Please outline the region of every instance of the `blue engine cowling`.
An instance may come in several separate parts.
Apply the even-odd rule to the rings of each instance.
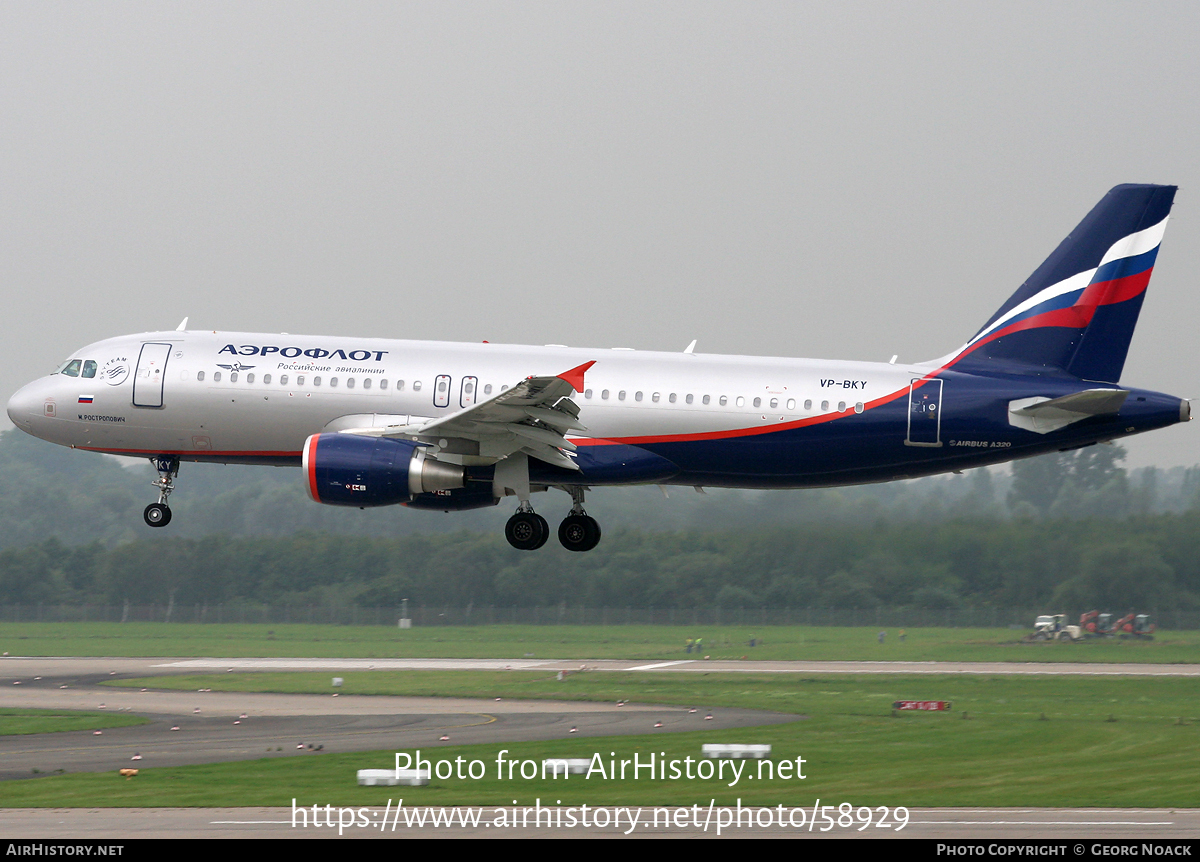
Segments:
[[[316,502],[334,505],[370,507],[404,503],[429,493],[464,488],[465,472],[463,467],[438,461],[426,455],[425,447],[410,441],[336,433],[310,435],[304,444],[302,460],[308,494]]]

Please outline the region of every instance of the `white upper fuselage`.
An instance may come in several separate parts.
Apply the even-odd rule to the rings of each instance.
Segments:
[[[454,414],[530,376],[555,375],[590,361],[583,391],[574,396],[587,431],[572,436],[629,440],[763,428],[815,417],[853,412],[855,407],[903,390],[929,369],[876,363],[480,343],[458,343],[272,334],[170,331],[107,339],[72,354],[93,377],[52,374],[25,386],[9,403],[9,416],[24,430],[55,443],[116,454],[175,454],[184,459],[276,462],[298,457],[305,438],[317,432],[364,424],[363,417],[437,418]],[[165,361],[139,363],[145,345],[159,345]],[[153,389],[161,386],[161,406],[136,406],[135,401],[154,405]]]

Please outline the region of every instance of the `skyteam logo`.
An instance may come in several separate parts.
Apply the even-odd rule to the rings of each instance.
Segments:
[[[107,384],[111,386],[118,386],[128,378],[130,371],[129,363],[127,357],[117,357],[107,361],[102,368],[98,376]]]

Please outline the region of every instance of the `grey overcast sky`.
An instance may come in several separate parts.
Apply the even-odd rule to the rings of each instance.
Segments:
[[[6,2],[0,3],[0,283],[4,296],[2,398],[84,344],[113,335],[175,327],[186,314],[193,328],[681,350],[695,337],[701,352],[916,361],[944,355],[973,334],[1112,185],[1126,181],[1181,185],[1123,380],[1185,397],[1199,396],[1197,327],[1200,214],[1200,4],[1192,2],[546,2]],[[1130,464],[1189,465],[1199,461],[1195,423],[1129,440]]]

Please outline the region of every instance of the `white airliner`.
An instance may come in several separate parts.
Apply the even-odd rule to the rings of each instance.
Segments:
[[[1032,276],[961,349],[932,363],[898,364],[714,355],[680,353],[194,331],[186,328],[103,340],[77,351],[52,374],[23,387],[8,403],[8,416],[24,431],[57,444],[105,453],[149,456],[159,472],[159,498],[144,510],[146,524],[163,528],[172,518],[167,504],[181,461],[301,465],[308,493],[318,503],[360,507],[396,504],[447,511],[494,505],[508,495],[518,501],[505,535],[517,549],[533,550],[546,543],[550,526],[530,505],[531,494],[557,487],[573,501],[557,533],[564,547],[580,552],[596,547],[601,528],[583,509],[585,489],[642,483],[753,488],[798,488],[874,482],[958,470],[1100,442],[1188,420],[1187,400],[1117,385],[1174,196],[1174,186],[1126,185],[1114,188]]]

